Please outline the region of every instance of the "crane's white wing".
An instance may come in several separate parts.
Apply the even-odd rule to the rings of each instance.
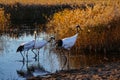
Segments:
[[[35,43],[34,39],[33,41],[28,42],[24,44],[24,50],[28,50],[33,48],[35,44]]]
[[[35,40],[31,40],[31,41],[20,44],[26,46],[36,43],[35,42]]]
[[[24,43],[20,44],[24,46],[24,50],[26,51],[33,48],[35,43],[35,40],[31,40],[31,41]]]
[[[35,44],[34,48],[40,49],[41,48],[47,44],[48,42],[45,40],[39,40],[41,41],[36,41]]]
[[[74,34],[76,35],[66,38],[62,39],[63,43],[62,47],[66,49],[69,49],[75,44],[78,34]]]
[[[30,44],[26,46],[24,46],[24,50],[28,50],[33,48],[34,47],[34,43],[33,43],[31,44]]]

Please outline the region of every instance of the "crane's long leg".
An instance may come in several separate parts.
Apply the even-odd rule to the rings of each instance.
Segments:
[[[28,50],[26,54],[27,61],[28,63]]]
[[[67,62],[67,58],[63,52],[63,51],[62,49],[62,54],[65,60],[64,65],[63,63],[62,71],[65,66]]]
[[[37,50],[38,52],[38,57],[39,55],[39,49]]]
[[[25,50],[23,56],[25,56],[25,52],[26,52]]]
[[[27,59],[26,64],[27,72],[29,68],[28,67],[28,60]]]
[[[26,57],[28,57],[28,52],[27,50]]]
[[[69,62],[70,55],[70,51],[68,51],[68,57],[67,64],[68,62],[67,66],[68,70],[70,69]]]
[[[25,59],[21,51],[20,53],[23,58],[23,63]]]
[[[38,63],[39,61],[39,48],[38,50]]]
[[[25,64],[24,60],[23,62],[20,70],[23,70],[23,68]]]
[[[34,51],[34,49],[31,49],[31,50],[35,55],[35,59],[37,56],[37,55]]]
[[[62,70],[63,70],[64,67],[62,65],[63,64],[62,55],[63,52],[61,48],[60,51],[60,55],[59,53],[60,58],[60,62],[62,67],[61,71]]]
[[[61,67],[62,65],[62,49],[60,49],[60,55],[59,53],[60,60],[61,65],[60,63]],[[62,68],[62,69],[63,69],[64,68]]]

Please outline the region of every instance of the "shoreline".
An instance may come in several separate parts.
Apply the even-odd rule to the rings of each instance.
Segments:
[[[113,62],[115,63],[111,62],[113,63],[100,64],[95,66],[85,67],[78,69],[68,70],[70,71],[66,70],[65,70],[54,73],[47,75],[43,76],[45,77],[38,76],[36,77],[32,77],[26,80],[79,80],[77,79],[82,80],[119,80],[120,78],[120,62]]]

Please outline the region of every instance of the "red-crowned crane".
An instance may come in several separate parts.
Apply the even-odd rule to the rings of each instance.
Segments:
[[[74,35],[70,37],[64,38],[56,41],[56,43],[55,43],[57,47],[69,50],[73,47],[75,43],[79,33],[78,33],[80,28],[80,30],[82,30],[80,26],[78,24],[76,27],[77,31],[78,32]],[[68,70],[69,68],[69,58],[68,60]],[[66,59],[67,60],[67,59],[65,55],[64,55]],[[65,63],[66,64],[67,61]],[[69,54],[68,53],[68,55],[69,55]]]
[[[24,50],[24,54],[27,50],[27,55],[25,56],[28,56],[28,51],[34,47],[36,39],[36,31],[34,32],[35,38],[35,39],[32,40],[24,43],[21,43],[17,49],[16,53],[17,52],[20,52],[23,58],[23,62],[25,58],[24,57],[22,53]],[[36,54],[35,53],[35,55],[36,55]]]
[[[47,40],[39,40],[37,41],[36,39],[34,47],[32,49],[32,51],[35,55],[36,54],[35,56],[37,56],[37,55],[34,51],[33,50],[37,50],[38,52],[38,56],[39,56],[39,50],[43,47],[49,42],[52,42],[50,41],[55,39],[52,35],[47,42]]]
[[[18,47],[16,52],[20,52],[23,58],[23,62],[25,58],[24,57],[22,53],[23,51],[27,51],[26,57],[27,55],[28,57],[28,52],[31,48],[32,51],[35,55],[36,58],[37,54],[32,50],[37,49],[39,49],[43,47],[44,46],[53,39],[54,39],[54,37],[50,37],[50,39],[48,41],[44,40],[37,41],[36,38],[36,32],[34,33],[35,35],[35,39],[31,41],[24,43],[20,44],[20,46]]]

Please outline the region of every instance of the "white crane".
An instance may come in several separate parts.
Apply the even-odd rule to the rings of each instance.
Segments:
[[[17,52],[20,52],[23,58],[23,62],[25,58],[24,57],[22,53],[24,50],[24,55],[27,50],[27,52],[26,56],[28,56],[28,51],[34,47],[36,39],[36,31],[34,32],[35,38],[35,39],[32,40],[24,43],[21,43],[17,49],[16,53]]]
[[[35,40],[30,41],[25,43],[20,44],[20,46],[18,47],[16,52],[20,52],[23,58],[23,62],[25,58],[24,57],[22,53],[24,51],[25,54],[26,50],[28,55],[28,51],[34,46]],[[26,54],[26,56],[27,56],[27,55]]]
[[[27,51],[26,57],[27,56],[28,58],[28,52],[31,48],[32,51],[35,55],[36,58],[37,54],[32,50],[37,49],[39,49],[43,47],[44,46],[53,39],[54,39],[54,37],[50,37],[50,40],[48,41],[44,40],[36,41],[36,31],[34,32],[35,36],[35,39],[32,40],[28,42],[20,44],[20,46],[18,47],[16,52],[20,52],[23,58],[23,62],[25,58],[24,57],[22,53],[24,50],[24,52]]]
[[[77,31],[78,32],[74,35],[70,37],[64,38],[56,41],[56,43],[55,43],[57,46],[58,47],[69,50],[73,47],[75,43],[79,33],[78,33],[80,28],[80,30],[82,30],[78,24],[76,27]],[[69,68],[69,58],[68,60],[68,70]],[[64,56],[66,57],[65,54]],[[68,55],[69,55],[69,54],[68,53]],[[67,60],[67,59],[66,58],[66,60]],[[66,62],[65,63],[66,65]]]
[[[37,55],[34,51],[34,49],[38,51],[38,57],[39,55],[39,50],[43,47],[49,42],[52,42],[50,41],[55,39],[52,35],[47,42],[47,40],[42,40],[38,41],[40,40],[37,41],[36,39],[34,47],[33,46],[32,51],[35,55],[36,58]]]

